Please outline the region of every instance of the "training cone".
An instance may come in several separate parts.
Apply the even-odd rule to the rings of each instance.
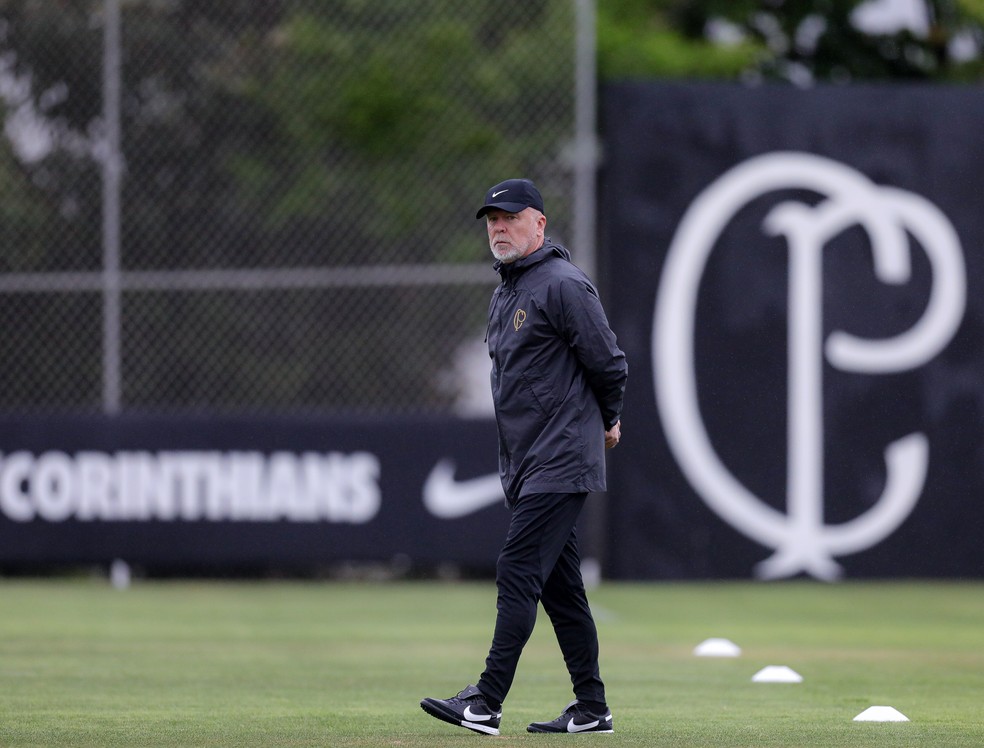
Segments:
[[[739,646],[727,639],[721,638],[709,638],[695,647],[693,651],[694,655],[705,657],[737,657],[741,654],[741,650]]]
[[[906,716],[891,706],[871,706],[853,718],[853,721],[886,722],[897,722],[910,721]]]
[[[752,678],[752,682],[767,683],[799,683],[803,681],[803,677],[787,666],[767,666],[755,674]]]

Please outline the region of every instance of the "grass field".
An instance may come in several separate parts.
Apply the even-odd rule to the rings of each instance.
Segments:
[[[472,744],[517,745],[603,744],[607,746],[984,746],[984,583],[796,583],[605,584],[590,593],[602,642],[602,666],[617,729],[614,735],[548,736],[525,733],[528,721],[554,718],[571,697],[566,672],[545,616],[527,649],[504,711],[500,738],[481,736],[430,718],[418,708],[423,696],[447,697],[478,677],[487,651],[494,615],[494,586],[490,583],[396,582],[138,582],[125,591],[98,580],[0,580],[0,746],[388,746],[437,748]],[[737,659],[695,658],[692,647],[711,636],[730,638],[744,648]],[[750,677],[765,665],[788,665],[804,677],[802,684],[753,684]],[[859,723],[852,718],[871,705],[892,705],[911,719],[904,723]]]

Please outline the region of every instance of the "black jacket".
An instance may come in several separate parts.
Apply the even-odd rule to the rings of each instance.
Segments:
[[[492,361],[491,381],[499,438],[500,475],[508,504],[530,493],[577,493],[606,490],[604,433],[620,419],[627,371],[624,353],[619,349],[595,289],[585,274],[571,263],[569,250],[548,240],[539,250],[510,264],[495,263],[502,280],[491,299],[487,340]]]

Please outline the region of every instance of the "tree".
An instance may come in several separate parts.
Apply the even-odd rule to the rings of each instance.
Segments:
[[[462,197],[470,207],[490,176],[551,169],[570,127],[572,7],[552,0],[505,0],[493,6],[427,0],[252,1],[123,1],[123,270],[321,268],[358,264],[453,263],[485,258]],[[296,292],[124,293],[124,403],[136,406],[246,408],[420,407],[448,401],[434,384],[456,343],[480,326],[485,301],[460,300],[475,289],[356,289]],[[52,269],[59,251],[75,258],[71,269],[97,270],[101,263],[100,163],[103,0],[0,0],[9,70],[30,84],[21,106],[33,109],[52,138],[37,159],[11,164],[39,193],[31,205],[49,205],[40,223],[59,228],[35,269]],[[50,333],[58,346],[86,338],[75,329]],[[511,13],[524,24],[502,24]]]
[[[123,266],[126,271],[300,268],[471,262],[485,258],[467,209],[490,182],[522,173],[540,177],[561,239],[569,206],[564,173],[564,148],[572,134],[574,17],[572,0],[499,0],[495,3],[450,3],[445,0],[123,0]],[[229,290],[207,296],[172,291],[124,293],[124,404],[145,407],[424,409],[448,405],[435,383],[455,347],[482,325],[484,288],[448,286],[431,289],[384,287],[295,292]],[[926,29],[867,34],[855,21],[859,0],[598,0],[599,63],[602,80],[628,76],[810,81],[876,79],[979,80],[984,0],[932,0]],[[7,113],[8,142],[0,150],[4,271],[97,271],[102,267],[102,0],[0,0],[0,88]],[[5,319],[15,321],[0,338],[1,405],[99,407],[100,296],[89,290],[47,305],[45,297],[0,296]],[[51,365],[52,350],[75,364]]]
[[[925,0],[925,29],[866,30],[858,12],[865,0],[607,0],[599,5],[599,65],[603,77],[647,76],[785,80],[804,85],[817,81],[887,80],[891,79],[967,81],[980,79],[984,73],[981,51],[984,44],[984,3],[979,0]]]

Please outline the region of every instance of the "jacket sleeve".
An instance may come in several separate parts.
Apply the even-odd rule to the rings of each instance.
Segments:
[[[560,295],[565,336],[584,371],[589,385],[599,405],[606,431],[611,429],[621,417],[628,368],[625,354],[618,348],[616,337],[610,326],[597,292],[587,279],[567,278],[561,282]]]

